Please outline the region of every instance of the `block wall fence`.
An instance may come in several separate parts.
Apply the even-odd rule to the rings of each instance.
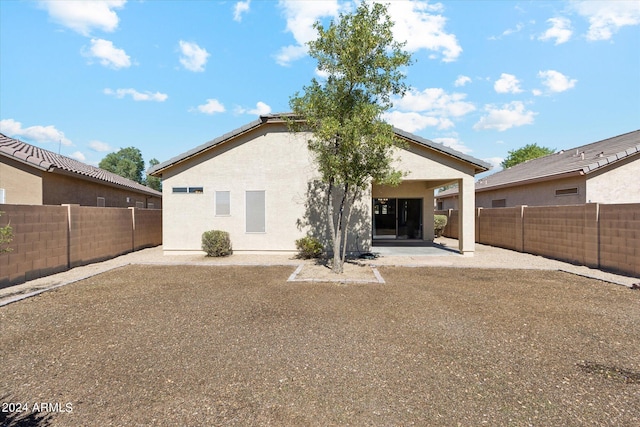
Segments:
[[[531,207],[523,206],[508,208],[477,208],[475,222],[476,242],[489,245],[542,256],[600,269],[615,271],[640,278],[640,204],[603,204],[591,203],[579,205]],[[443,233],[445,237],[458,238],[458,210],[435,211],[448,217],[448,223]]]
[[[162,211],[154,209],[122,208],[105,208],[70,205],[54,206],[42,205],[15,205],[1,204],[0,227],[9,224],[13,230],[13,241],[6,246],[14,250],[0,255],[0,288],[10,286],[82,265],[105,260],[133,251],[162,244]]]

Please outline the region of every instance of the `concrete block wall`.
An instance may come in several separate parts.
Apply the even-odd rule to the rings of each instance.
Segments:
[[[517,236],[518,230],[516,225],[518,220],[521,215],[521,207],[513,208],[481,208],[477,209],[476,226],[476,241],[489,245],[514,250],[518,250],[518,241]]]
[[[602,268],[623,271],[640,278],[640,204],[613,204],[611,205],[600,205],[600,264]]]
[[[511,208],[477,209],[476,226],[476,242],[562,260],[595,268],[600,268],[640,277],[640,204],[604,204],[590,203],[583,205],[520,207]],[[448,216],[449,222],[443,233],[446,237],[457,238],[457,210],[435,212]]]
[[[68,266],[68,238],[67,231],[68,227],[67,208],[59,206],[1,205],[0,211],[4,212],[0,218],[0,226],[11,225],[13,232],[13,241],[7,246],[13,250],[8,253],[0,254],[0,288],[10,284],[23,282],[28,280],[66,270]]]
[[[108,259],[129,252],[133,250],[133,230],[132,213],[130,209],[70,206],[70,267],[74,267]]]
[[[101,208],[73,206],[21,205],[5,205],[0,205],[0,211],[5,212],[0,218],[0,227],[10,223],[13,230],[13,240],[8,246],[12,252],[0,254],[0,288],[5,287],[66,270],[72,267],[114,257],[141,248],[162,244],[162,232],[161,211],[128,208]],[[139,219],[134,230],[134,216]],[[137,235],[138,243],[134,244]]]
[[[134,220],[133,245],[134,250],[138,250],[143,248],[157,246],[162,244],[162,210],[147,210],[133,209]]]
[[[586,223],[585,210],[585,205],[573,205],[571,206],[559,206],[529,207],[524,210],[523,226],[524,242],[523,252],[541,255],[546,257],[563,260],[579,264],[587,265],[589,259],[593,259],[593,255],[585,252]],[[597,217],[592,219],[597,222]]]

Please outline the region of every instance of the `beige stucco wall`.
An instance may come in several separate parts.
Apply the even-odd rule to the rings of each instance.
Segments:
[[[97,198],[102,196],[105,200],[105,207],[137,207],[137,202],[142,203],[142,208],[149,208],[151,202],[154,209],[162,209],[162,200],[160,197],[148,196],[134,191],[94,182],[79,179],[75,177],[56,173],[44,173],[42,189],[43,189],[42,204],[48,205],[71,204],[78,204],[82,206],[97,206]]]
[[[201,251],[201,236],[204,231],[215,229],[229,231],[234,251],[295,251],[295,240],[305,235],[306,230],[298,230],[296,223],[304,216],[307,185],[315,173],[303,134],[290,134],[284,125],[268,125],[243,135],[193,159],[181,163],[163,173],[163,201],[164,205],[163,230],[163,249],[169,253],[173,251]],[[245,220],[246,208],[246,191],[261,191],[265,191],[266,229],[264,233],[247,233]],[[215,191],[230,191],[230,216],[215,216]],[[204,187],[201,194],[177,194],[172,192],[173,187]]]
[[[234,251],[295,251],[295,240],[313,230],[316,235],[326,233],[325,224],[317,216],[324,214],[323,200],[318,196],[316,206],[309,206],[308,186],[318,175],[306,143],[309,134],[291,134],[284,124],[269,123],[235,138],[193,158],[177,164],[163,172],[163,248],[166,253],[201,252],[201,236],[204,231],[215,229],[229,231]],[[448,181],[473,179],[473,166],[410,143],[407,149],[396,152],[396,167],[406,172],[405,183],[396,188],[374,186],[373,191],[366,191],[357,207],[356,226],[350,236],[349,250],[354,249],[356,235],[360,249],[368,249],[371,237],[371,197],[401,197],[424,198],[424,223],[425,237],[432,240],[433,224],[433,189]],[[247,233],[245,228],[246,208],[245,203],[246,191],[264,190],[266,200],[266,231],[262,233]],[[230,214],[226,216],[215,216],[215,191],[230,191]],[[203,193],[173,193],[173,187],[203,187]]]
[[[619,203],[640,203],[640,182],[637,177],[640,177],[640,155],[637,155],[632,158],[621,162],[616,163],[596,173],[587,175],[586,188],[586,201],[593,203],[606,203],[610,204]]]
[[[584,176],[576,176],[568,178],[494,190],[476,192],[476,207],[491,208],[493,200],[506,199],[506,207],[512,207],[521,205],[538,206],[569,205],[580,204],[585,203],[586,197],[586,186]],[[556,190],[578,187],[578,195],[562,195],[556,196]]]
[[[42,172],[36,169],[4,157],[0,157],[0,188],[5,190],[5,204],[39,205],[42,204]]]

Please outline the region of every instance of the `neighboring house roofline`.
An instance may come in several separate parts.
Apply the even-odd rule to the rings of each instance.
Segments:
[[[148,173],[153,176],[160,176],[163,171],[202,153],[218,145],[255,129],[267,123],[283,123],[296,117],[291,113],[280,113],[259,116],[261,117],[245,125],[172,158],[151,168]],[[393,127],[394,133],[399,137],[417,144],[428,147],[443,154],[461,161],[472,164],[475,168],[476,173],[484,172],[493,167],[488,163],[450,148],[443,145]]]
[[[162,197],[162,193],[129,179],[103,169],[92,166],[73,159],[7,136],[0,132],[0,155],[34,168],[45,172],[61,174],[113,187],[157,197]]]
[[[483,178],[476,182],[475,189],[477,193],[578,176],[583,176],[604,170],[622,161],[632,159],[636,156],[640,156],[640,130],[636,130],[589,144],[564,150],[535,159],[527,161]],[[450,189],[436,195],[437,198],[445,198],[457,195],[457,189]]]

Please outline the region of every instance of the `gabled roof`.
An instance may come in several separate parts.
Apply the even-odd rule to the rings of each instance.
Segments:
[[[640,130],[634,131],[596,142],[566,150],[561,150],[553,154],[524,162],[481,179],[476,182],[476,191],[487,191],[493,189],[555,179],[568,176],[587,175],[593,173],[622,160],[637,156],[640,160]],[[439,197],[445,197],[450,195],[457,194],[457,189],[453,188],[436,195]]]
[[[149,171],[149,175],[160,176],[162,171],[225,142],[268,123],[283,123],[286,117],[292,118],[292,113],[278,113],[276,114],[262,115],[256,120],[179,155],[172,158],[153,167]],[[430,148],[441,153],[474,165],[477,173],[489,170],[492,166],[488,163],[481,160],[457,151],[443,145],[398,129],[394,128],[396,135],[400,137],[413,142]]]
[[[162,193],[138,183],[113,173],[81,162],[76,160],[29,144],[6,136],[0,132],[0,156],[6,157],[46,172],[61,172],[77,176],[78,178],[98,182],[117,187],[121,187],[141,193],[161,197]]]

